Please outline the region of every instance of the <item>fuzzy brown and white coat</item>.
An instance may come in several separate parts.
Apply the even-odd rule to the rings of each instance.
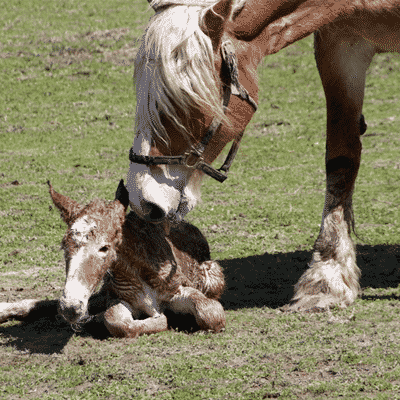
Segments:
[[[58,311],[76,329],[81,329],[84,323],[93,318],[88,314],[89,304],[102,307],[107,310],[95,316],[96,320],[104,323],[111,335],[119,337],[133,337],[167,330],[168,326],[164,311],[168,309],[181,314],[193,314],[200,329],[218,331],[225,327],[225,315],[222,305],[217,301],[223,291],[225,283],[222,270],[218,263],[211,260],[207,241],[198,229],[185,221],[167,231],[162,225],[152,224],[142,220],[133,213],[126,214],[129,199],[122,180],[118,187],[115,200],[108,203],[102,200],[94,200],[86,206],[82,206],[68,197],[57,193],[49,183],[51,197],[68,227],[62,242],[66,263],[66,280],[63,294],[59,301]],[[0,303],[0,323],[12,318],[25,319],[44,302],[36,300],[24,300],[17,303]],[[103,280],[103,286],[97,294],[93,293]]]

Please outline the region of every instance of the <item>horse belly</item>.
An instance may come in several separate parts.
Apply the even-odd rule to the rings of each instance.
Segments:
[[[352,19],[349,25],[356,34],[364,38],[368,42],[375,47],[375,51],[378,53],[383,52],[400,52],[400,15],[392,14],[380,14],[376,15],[368,13]],[[396,12],[400,13],[400,9]]]

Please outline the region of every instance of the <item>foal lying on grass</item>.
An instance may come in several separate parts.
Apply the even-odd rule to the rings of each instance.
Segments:
[[[218,263],[211,260],[207,241],[198,229],[189,223],[183,222],[170,230],[160,225],[153,224],[138,218],[134,213],[125,214],[129,203],[128,193],[121,179],[116,194],[116,199],[109,204],[101,200],[95,200],[86,206],[82,206],[69,198],[56,192],[49,183],[51,197],[68,227],[62,242],[66,263],[66,281],[63,294],[59,301],[58,312],[77,331],[91,319],[104,323],[111,335],[119,337],[133,337],[167,330],[168,326],[164,310],[168,309],[179,314],[193,314],[200,329],[218,332],[225,326],[225,314],[222,306],[217,300],[221,295],[225,285],[223,273]],[[24,300],[16,303],[0,303],[0,323],[10,319],[27,319],[40,308],[54,307],[55,301]],[[99,308],[106,310],[94,316],[89,315],[89,305]],[[93,294],[96,288],[103,280],[103,285],[98,293]],[[139,320],[144,314],[147,318]]]

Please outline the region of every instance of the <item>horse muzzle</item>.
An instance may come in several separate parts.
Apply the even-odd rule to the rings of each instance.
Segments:
[[[151,201],[142,201],[141,203],[142,215],[143,219],[144,219],[149,222],[156,223],[162,222],[165,219],[167,212],[164,207],[161,206]]]
[[[128,176],[127,187],[129,194],[129,200],[131,209],[140,217],[148,222],[157,223],[163,222],[168,217],[176,212],[181,201],[181,191],[177,188],[173,187],[172,182],[170,185],[166,183],[160,183],[150,175],[146,174],[144,177],[138,176],[133,179]]]
[[[87,322],[90,317],[88,313],[87,306],[80,300],[70,299],[66,299],[64,296],[60,298],[58,308],[58,312],[64,319],[68,323],[72,326],[75,325],[82,325]]]

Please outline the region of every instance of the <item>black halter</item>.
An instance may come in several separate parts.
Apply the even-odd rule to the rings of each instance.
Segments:
[[[134,154],[132,148],[130,149],[129,160],[134,163],[149,165],[182,165],[189,168],[198,169],[222,183],[227,177],[227,173],[237,153],[243,133],[240,134],[234,141],[227,157],[223,165],[217,170],[209,164],[204,161],[203,154],[208,144],[213,136],[221,125],[221,120],[216,117],[213,120],[201,142],[182,155],[178,156],[147,156]],[[222,59],[229,72],[229,85],[224,85],[223,94],[223,107],[225,111],[229,103],[231,94],[236,95],[245,100],[253,107],[255,112],[257,109],[257,105],[248,92],[239,82],[238,75],[237,59],[233,45],[230,41],[226,41],[221,46]]]

